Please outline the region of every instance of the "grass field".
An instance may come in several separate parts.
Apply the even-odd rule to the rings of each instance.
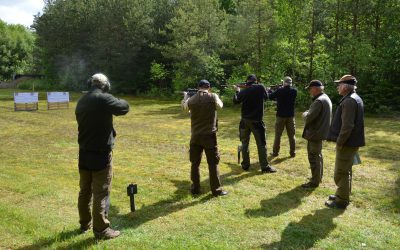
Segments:
[[[73,94],[70,108],[66,110],[46,110],[46,101],[40,100],[38,112],[13,112],[12,90],[0,90],[0,249],[79,249],[83,248],[106,249],[400,249],[400,119],[366,117],[366,130],[367,146],[360,150],[362,164],[354,167],[353,191],[351,204],[346,211],[330,210],[324,204],[328,195],[334,193],[335,187],[333,180],[334,144],[324,143],[325,170],[323,184],[313,191],[306,191],[299,187],[310,175],[305,147],[307,143],[301,137],[303,126],[300,109],[297,115],[297,158],[289,158],[287,136],[283,136],[280,156],[271,162],[279,171],[272,175],[260,175],[254,140],[251,140],[251,159],[254,164],[248,172],[243,172],[237,163],[238,127],[240,112],[239,107],[229,107],[219,112],[219,130],[218,137],[221,156],[220,170],[223,186],[230,194],[225,197],[214,198],[210,195],[207,166],[204,159],[201,167],[203,195],[192,197],[189,192],[190,182],[190,164],[188,158],[188,144],[190,136],[190,123],[188,115],[182,112],[178,102],[161,100],[126,97],[131,106],[131,112],[125,116],[115,118],[114,123],[118,134],[114,154],[114,174],[110,218],[113,227],[122,231],[122,236],[114,240],[95,242],[92,233],[78,235],[78,219],[77,206],[78,184],[77,157],[77,127],[74,114],[74,110],[79,94]],[[126,193],[126,186],[130,183],[138,183],[138,192],[136,199],[137,210],[133,215],[129,213],[129,199]],[[266,113],[268,149],[272,149],[274,112],[271,107]]]

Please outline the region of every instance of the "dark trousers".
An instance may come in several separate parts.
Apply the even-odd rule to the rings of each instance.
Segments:
[[[350,199],[349,199],[351,187],[351,173],[355,155],[359,148],[357,147],[349,147],[343,146],[343,149],[336,149],[335,169],[334,174],[334,180],[337,187],[336,194],[336,202],[340,204],[347,205]]]
[[[258,152],[260,168],[262,169],[269,165],[268,164],[267,155],[266,140],[265,129],[265,125],[263,121],[250,121],[242,119],[239,126],[240,135],[240,139],[242,144],[242,150],[243,160],[241,164],[243,168],[249,168],[250,164],[249,148],[250,136],[252,132],[256,142]]]
[[[308,141],[307,144],[308,159],[310,166],[312,176],[311,181],[313,184],[318,185],[322,181],[323,173],[323,165],[322,144],[322,140],[318,140],[320,141]]]
[[[217,145],[217,138],[215,133],[208,135],[200,135],[192,136],[190,143],[190,150],[191,172],[192,190],[198,192],[200,191],[200,164],[203,150],[204,150],[207,160],[209,172],[209,176],[211,191],[213,194],[217,194],[222,191],[219,174],[218,165],[220,158]]]
[[[275,131],[275,137],[273,147],[273,153],[275,154],[279,154],[280,149],[281,137],[284,129],[286,128],[286,131],[288,136],[290,148],[290,155],[294,155],[295,153],[295,146],[296,142],[295,137],[295,118],[293,117],[280,117],[276,116]]]
[[[79,170],[80,178],[80,190],[78,200],[78,206],[81,228],[88,228],[92,223],[93,227],[93,231],[100,233],[109,228],[110,223],[107,217],[108,215],[110,193],[111,189],[112,173],[111,152],[110,155],[110,161],[109,166],[101,170],[89,170],[81,169]],[[93,225],[92,221],[93,218]]]

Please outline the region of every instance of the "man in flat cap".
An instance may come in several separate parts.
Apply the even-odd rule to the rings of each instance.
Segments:
[[[201,80],[198,84],[198,92],[191,97],[184,91],[184,98],[182,101],[182,108],[191,112],[191,130],[190,151],[191,173],[191,179],[192,183],[191,188],[191,193],[195,195],[201,193],[200,180],[200,164],[203,150],[204,149],[207,160],[209,172],[209,176],[211,191],[214,196],[223,196],[228,194],[228,192],[223,190],[221,186],[218,165],[220,158],[217,145],[217,108],[222,108],[223,104],[218,95],[214,93],[210,93],[210,83],[206,80]]]
[[[341,79],[336,81],[338,93],[343,97],[339,103],[332,121],[327,140],[336,142],[336,153],[334,179],[337,189],[335,195],[330,195],[328,201],[324,204],[331,208],[335,208],[344,209],[348,206],[351,187],[351,174],[354,158],[359,148],[365,145],[364,124],[364,107],[363,102],[359,95],[355,92],[357,81],[355,77],[351,75],[344,75]]]
[[[273,147],[273,151],[271,155],[275,157],[279,155],[281,139],[282,134],[285,128],[288,136],[290,151],[290,155],[292,158],[296,156],[295,145],[296,147],[295,132],[295,117],[294,113],[295,107],[295,102],[297,95],[297,90],[292,87],[292,77],[286,76],[282,81],[283,87],[277,89],[277,90],[268,92],[268,99],[276,100],[277,104],[276,120],[275,125],[275,137]]]
[[[241,119],[239,127],[242,153],[243,157],[241,164],[243,170],[248,170],[250,167],[249,144],[251,132],[253,133],[257,146],[260,166],[263,173],[275,173],[276,169],[269,165],[267,158],[266,138],[265,131],[265,125],[263,121],[264,111],[264,103],[267,98],[267,92],[264,86],[260,84],[257,84],[257,78],[254,74],[248,76],[245,86],[242,90],[238,86],[234,87],[236,91],[233,100],[234,104],[242,103],[241,112]]]
[[[309,109],[302,114],[305,121],[302,137],[307,140],[307,148],[308,156],[311,172],[311,178],[309,182],[302,185],[303,188],[315,188],[319,186],[323,176],[323,164],[322,145],[322,141],[327,139],[332,115],[332,104],[330,98],[323,92],[324,86],[322,82],[318,80],[312,80],[306,88],[308,90],[313,101]]]
[[[120,232],[110,228],[110,222],[108,219],[108,210],[107,206],[111,189],[112,171],[112,152],[116,135],[113,125],[113,116],[125,115],[129,110],[129,105],[126,101],[118,99],[108,93],[111,87],[108,78],[103,74],[99,73],[92,76],[88,81],[90,85],[90,89],[87,94],[81,97],[77,104],[75,112],[78,125],[79,161],[80,187],[78,202],[78,208],[80,220],[80,228],[81,232],[86,232],[92,227],[96,239],[111,239],[119,236]],[[91,213],[91,203],[93,208]]]

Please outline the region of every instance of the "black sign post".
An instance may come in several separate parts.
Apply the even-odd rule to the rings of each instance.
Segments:
[[[134,212],[135,210],[135,206],[134,195],[137,194],[137,184],[129,184],[127,188],[127,194],[130,198],[130,206],[131,212]]]

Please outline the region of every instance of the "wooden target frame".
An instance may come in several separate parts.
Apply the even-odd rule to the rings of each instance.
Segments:
[[[47,108],[48,110],[61,109],[68,109],[69,107],[69,92],[47,92]]]
[[[14,92],[14,111],[34,111],[38,110],[38,92]]]

